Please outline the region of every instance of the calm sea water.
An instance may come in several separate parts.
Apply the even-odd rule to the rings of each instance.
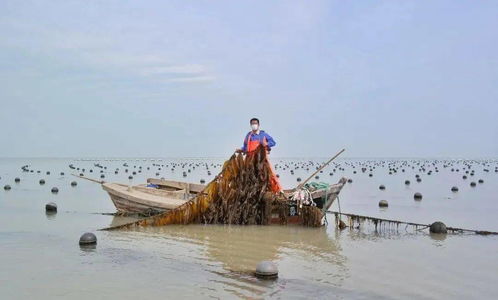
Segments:
[[[110,160],[43,159],[0,159],[0,299],[89,299],[148,299],[158,297],[215,298],[260,298],[369,299],[373,298],[448,299],[496,299],[498,295],[498,237],[463,234],[451,234],[441,237],[403,227],[398,230],[376,232],[368,225],[360,229],[335,230],[333,215],[328,215],[329,227],[313,228],[270,226],[171,226],[130,231],[102,232],[97,229],[131,220],[131,219],[98,214],[116,211],[100,185],[73,177],[69,164],[86,169],[85,175],[99,179],[101,169],[94,166],[96,162],[107,167],[104,180],[128,183],[129,173],[125,173],[123,163],[128,162],[130,172],[138,171],[131,183],[138,184],[160,172],[159,177],[197,182],[202,178],[209,182],[220,168],[211,166],[212,175],[208,177],[205,166],[190,167],[191,171],[184,180],[181,167],[159,169],[154,164],[188,163],[217,164],[223,161],[215,159]],[[434,160],[392,160],[344,159],[325,169],[318,181],[335,183],[343,176],[354,179],[341,191],[340,204],[343,212],[416,222],[425,224],[440,220],[450,226],[498,231],[498,175],[495,171],[498,160],[471,162],[475,175],[463,180],[465,161],[436,162],[439,172],[429,166]],[[298,159],[275,160],[283,185],[287,188],[295,186],[297,177],[306,178],[322,160]],[[279,267],[279,279],[271,281],[260,280],[251,275],[260,260],[273,260]],[[78,241],[80,235],[88,230],[98,236],[98,245],[93,249],[79,248]],[[57,202],[57,215],[46,215],[44,207],[47,202]],[[296,169],[294,176],[289,172],[297,164],[306,164],[314,160],[314,165]],[[383,199],[388,200],[389,208],[380,210],[377,202]],[[389,162],[397,166],[397,172],[389,176]],[[422,201],[413,201],[415,191],[423,194]],[[21,172],[22,165],[29,165],[34,173]],[[484,183],[472,188],[469,182],[483,179]],[[51,194],[51,187],[59,187],[59,194]],[[451,186],[459,186],[459,193],[450,192]],[[361,166],[372,167],[372,171],[361,172]],[[421,175],[422,183],[415,182],[415,174]],[[13,188],[9,192],[2,189],[7,183]],[[78,181],[77,187],[70,187],[70,181]],[[381,183],[387,187],[385,191],[378,190]],[[46,185],[39,185],[39,179],[45,179]],[[404,183],[406,178],[412,182],[408,187]],[[114,174],[114,168],[120,168],[119,175]],[[419,170],[425,163],[427,171]],[[21,179],[20,183],[13,182],[16,177]]]

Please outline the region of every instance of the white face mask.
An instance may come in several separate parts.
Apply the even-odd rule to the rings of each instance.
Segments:
[[[259,125],[257,124],[251,124],[251,129],[255,131],[257,131],[259,127]]]

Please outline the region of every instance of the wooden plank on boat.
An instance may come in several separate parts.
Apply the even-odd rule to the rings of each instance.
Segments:
[[[183,189],[193,193],[198,193],[205,189],[205,185],[192,183],[182,182],[169,180],[150,178],[146,180],[148,183],[157,185],[161,187],[169,187],[179,189]]]

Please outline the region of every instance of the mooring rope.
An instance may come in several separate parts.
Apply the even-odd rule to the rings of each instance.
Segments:
[[[397,228],[401,224],[406,224],[405,230],[409,226],[415,226],[417,231],[428,228],[432,224],[424,224],[411,222],[407,222],[396,220],[379,218],[359,215],[347,213],[341,213],[340,209],[339,200],[338,198],[339,212],[333,211],[327,211],[327,213],[336,214],[342,214],[348,216],[351,220],[350,224],[356,220],[357,220],[359,224],[361,219],[369,220],[375,224],[376,228],[378,223],[384,222],[396,224]],[[467,229],[452,227],[446,227],[448,231],[457,232],[469,232],[481,235],[498,235],[498,232],[492,231],[479,230]],[[419,226],[424,228],[419,229]],[[352,225],[349,226],[352,227]]]

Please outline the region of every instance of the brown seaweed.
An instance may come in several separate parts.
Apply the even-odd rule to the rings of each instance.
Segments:
[[[234,154],[224,163],[221,173],[211,182],[207,185],[203,192],[199,193],[195,198],[173,210],[138,221],[109,229],[113,229],[137,226],[161,226],[171,224],[189,224],[193,223],[218,224],[264,225],[268,222],[273,204],[280,209],[281,222],[286,223],[285,213],[286,203],[275,194],[270,192],[270,178],[272,174],[266,151],[263,147],[259,147],[253,154],[244,156],[240,154]],[[315,226],[318,216],[312,209],[304,208],[301,212],[307,216],[305,225]]]

